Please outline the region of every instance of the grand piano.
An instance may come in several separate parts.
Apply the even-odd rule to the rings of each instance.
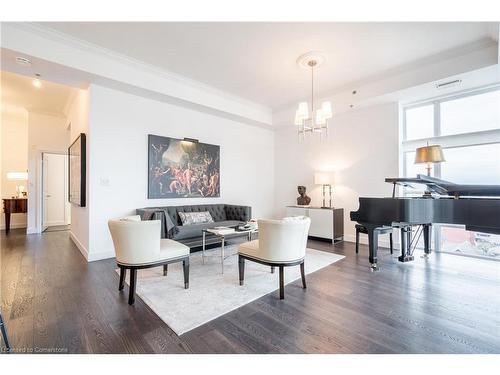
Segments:
[[[500,185],[461,185],[420,174],[415,178],[388,178],[384,181],[393,184],[393,194],[391,198],[379,198],[359,197],[359,209],[350,213],[351,220],[357,222],[365,227],[368,233],[369,251],[369,260],[372,271],[378,270],[377,263],[378,233],[377,228],[384,226],[390,226],[401,229],[401,254],[397,259],[403,263],[414,259],[413,252],[422,234],[424,242],[424,257],[431,253],[431,224],[452,224],[465,225],[465,230],[496,234],[500,234]],[[427,189],[426,193],[421,197],[395,197],[396,185],[416,188],[415,185],[425,185]]]

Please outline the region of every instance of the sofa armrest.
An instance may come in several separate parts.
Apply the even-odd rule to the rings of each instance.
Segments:
[[[247,222],[248,221],[252,218],[251,213],[251,207],[249,206],[233,205],[225,205],[225,207],[224,207],[227,220],[234,220],[243,222]]]
[[[169,217],[168,217],[163,209],[159,208],[146,208],[142,209],[136,209],[136,214],[141,216],[141,220],[161,220],[161,238],[172,238],[173,233],[175,233],[177,229],[175,225],[171,221]]]

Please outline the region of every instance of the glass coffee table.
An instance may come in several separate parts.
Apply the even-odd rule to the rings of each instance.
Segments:
[[[205,264],[205,257],[219,257],[219,255],[206,255],[206,236],[216,237],[221,244],[220,258],[221,260],[221,273],[224,274],[224,260],[230,256],[236,255],[234,253],[225,255],[225,243],[227,239],[246,236],[248,241],[252,241],[252,236],[254,233],[258,233],[258,229],[254,228],[246,230],[238,230],[234,228],[227,228],[221,229],[209,228],[202,231],[203,240],[202,238],[202,263]]]

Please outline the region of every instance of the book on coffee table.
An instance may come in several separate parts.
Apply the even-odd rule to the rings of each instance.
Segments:
[[[213,227],[215,228],[207,229],[207,233],[208,232],[218,235],[226,235],[231,234],[235,232],[235,230],[234,228],[224,227]]]

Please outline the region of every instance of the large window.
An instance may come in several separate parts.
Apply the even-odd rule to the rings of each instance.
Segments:
[[[403,107],[403,115],[401,151],[403,176],[411,177],[420,174],[426,174],[425,165],[414,163],[415,149],[429,144],[438,144],[442,146],[446,162],[433,165],[432,175],[441,179],[464,184],[493,184],[500,185],[500,87],[491,87],[450,97],[433,100]],[[500,236],[476,232],[470,232],[459,226],[441,225],[434,228],[434,246],[438,251],[500,259]],[[422,194],[421,191],[405,190],[404,195]]]

